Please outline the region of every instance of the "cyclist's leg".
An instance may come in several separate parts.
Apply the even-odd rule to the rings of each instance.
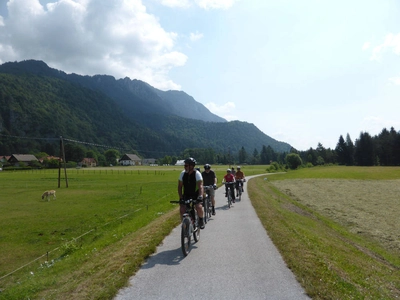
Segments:
[[[180,212],[181,222],[183,218],[183,214],[186,213],[186,205],[184,204],[180,204]]]
[[[210,191],[210,197],[212,205],[212,214],[215,215],[215,190],[213,189],[211,190]]]
[[[197,212],[199,219],[199,225],[201,229],[204,229],[204,218],[203,220],[204,216],[203,208],[201,204],[202,203],[197,203],[195,206],[195,208]]]

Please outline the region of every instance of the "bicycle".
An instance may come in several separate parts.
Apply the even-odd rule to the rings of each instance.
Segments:
[[[232,186],[236,183],[234,182],[225,182],[225,184],[227,187],[227,195],[228,203],[228,207],[229,209],[232,205],[233,198],[232,196],[234,192],[234,187]]]
[[[213,185],[209,185],[211,186],[204,186],[204,189],[206,196],[203,200],[204,214],[204,220],[206,224],[211,217],[212,215],[212,204],[211,197],[209,191],[212,189],[214,189]]]
[[[195,206],[198,200],[188,199],[190,200],[170,201],[172,203],[185,204],[186,208],[186,212],[181,216],[183,217],[181,225],[181,246],[182,252],[185,257],[189,254],[190,250],[191,242],[191,235],[196,243],[200,240],[200,228],[198,225],[198,215]]]
[[[237,184],[237,189],[236,187],[237,193],[238,201],[241,201],[241,197],[243,190],[243,182],[245,182],[245,179],[238,179],[236,180]]]

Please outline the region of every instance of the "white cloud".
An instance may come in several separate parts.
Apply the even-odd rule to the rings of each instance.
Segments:
[[[238,1],[239,0],[195,0],[196,4],[200,7],[204,9],[227,9],[233,6],[234,3]]]
[[[220,116],[225,119],[229,121],[236,120],[238,120],[237,116],[231,113],[235,110],[236,106],[234,102],[228,102],[222,105],[218,105],[215,103],[211,102],[204,105],[207,108],[213,113]]]
[[[400,85],[400,77],[393,77],[388,79],[390,80],[389,81],[395,85]]]
[[[192,41],[196,41],[201,39],[202,37],[203,39],[203,34],[198,32],[194,33],[190,33],[190,40]]]
[[[180,89],[180,86],[168,79],[168,72],[172,68],[184,65],[188,56],[175,50],[177,34],[173,32],[166,32],[161,26],[156,17],[148,13],[141,0],[109,0],[105,1],[85,0],[56,0],[43,7],[38,0],[9,0],[8,5],[8,17],[2,18],[3,24],[0,28],[0,63],[17,60],[34,59],[42,60],[52,67],[63,70],[68,73],[76,73],[84,75],[107,74],[120,78],[129,77],[133,79],[140,79],[160,89]]]
[[[191,7],[193,3],[199,7],[206,10],[213,9],[228,9],[233,6],[235,2],[240,1],[238,0],[186,0],[160,0],[160,3],[165,6],[171,7],[175,7],[186,8]]]
[[[381,58],[382,54],[391,49],[394,54],[399,55],[400,55],[400,33],[396,35],[391,33],[387,35],[386,36],[383,43],[373,48],[372,53],[372,55],[370,59],[373,60],[379,61]]]
[[[161,0],[160,4],[170,7],[177,7],[186,8],[190,6],[190,2],[187,0]]]
[[[364,51],[370,48],[371,44],[370,42],[365,42],[363,46],[362,47],[363,52]]]

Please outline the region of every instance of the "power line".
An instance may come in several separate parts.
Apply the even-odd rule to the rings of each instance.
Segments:
[[[149,150],[131,149],[120,147],[94,143],[88,142],[72,139],[60,137],[55,137],[53,138],[49,137],[45,138],[35,137],[20,136],[10,135],[0,134],[1,137],[12,138],[24,139],[35,140],[44,140],[57,141],[61,138],[65,141],[81,144],[109,149],[114,149],[122,151],[152,154],[154,153],[158,154],[171,155],[176,155],[176,152],[170,151],[169,152],[160,150],[159,151],[155,150]]]

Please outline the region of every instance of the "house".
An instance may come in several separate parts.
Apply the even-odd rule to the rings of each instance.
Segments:
[[[8,163],[15,166],[20,166],[20,162],[21,163],[28,165],[32,165],[32,161],[39,162],[37,158],[33,155],[29,154],[12,154],[10,158],[8,159]]]
[[[142,164],[142,160],[135,154],[125,154],[120,158],[119,163],[120,165],[127,166],[140,165]]]
[[[97,166],[97,162],[95,158],[83,158],[82,162],[81,163],[82,166],[91,167],[95,167]]]
[[[44,160],[49,160],[47,161],[54,160],[60,161],[60,157],[54,156],[46,156],[48,157],[43,157],[38,160],[43,164]],[[62,159],[61,160],[62,162]]]
[[[174,164],[178,166],[183,166],[184,165],[184,161],[186,160],[176,160],[178,161]]]
[[[7,162],[8,162],[8,161],[11,156],[0,155],[0,163],[4,163],[3,164]]]
[[[142,165],[148,165],[152,166],[156,165],[156,159],[152,158],[147,158],[149,159],[143,159],[142,161]]]

